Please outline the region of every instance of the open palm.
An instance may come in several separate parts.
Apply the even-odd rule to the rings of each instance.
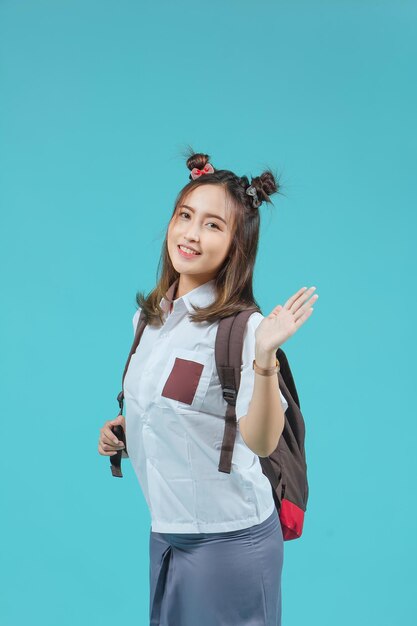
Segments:
[[[303,287],[288,299],[283,306],[278,304],[267,317],[266,316],[258,326],[255,332],[255,337],[258,347],[267,352],[274,352],[290,337],[300,328],[313,312],[313,305],[319,296],[315,294],[309,299],[316,287],[311,287],[308,289]]]

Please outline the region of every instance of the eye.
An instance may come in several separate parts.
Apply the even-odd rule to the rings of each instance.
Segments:
[[[181,217],[183,215],[189,216],[189,214],[190,213],[182,211],[184,212],[180,212],[179,215]],[[216,223],[210,222],[207,224],[213,224],[215,227],[216,228],[220,230],[219,226]]]

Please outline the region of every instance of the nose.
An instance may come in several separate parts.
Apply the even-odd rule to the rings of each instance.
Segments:
[[[185,231],[184,235],[187,240],[190,241],[199,241],[199,231],[198,227],[195,222],[194,224],[189,224]]]

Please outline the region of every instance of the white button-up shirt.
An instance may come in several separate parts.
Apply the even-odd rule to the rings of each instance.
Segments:
[[[127,450],[151,514],[152,531],[167,533],[199,533],[222,532],[246,528],[262,522],[273,512],[275,505],[269,480],[263,473],[258,456],[246,445],[240,433],[238,421],[230,474],[218,471],[227,404],[223,397],[215,362],[215,341],[218,322],[191,322],[187,315],[193,312],[191,304],[205,307],[215,299],[215,281],[211,280],[175,300],[170,313],[170,302],[176,283],[172,284],[160,304],[164,312],[164,324],[158,327],[146,325],[136,351],[131,358],[124,382],[124,387]],[[255,330],[264,317],[261,313],[255,312],[249,317],[244,336],[240,385],[235,406],[237,420],[247,413],[254,386]],[[135,331],[141,309],[133,315],[133,326]],[[289,405],[280,391],[284,412]]]

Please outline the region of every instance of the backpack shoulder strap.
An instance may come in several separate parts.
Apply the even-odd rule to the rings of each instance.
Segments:
[[[239,388],[241,373],[243,338],[248,319],[253,312],[259,310],[253,307],[227,317],[220,320],[217,331],[215,345],[215,353],[216,367],[222,388],[223,398],[228,402],[225,417],[225,426],[218,471],[230,473],[234,444],[236,436],[236,417],[235,408],[237,393]]]
[[[119,404],[120,410],[121,414],[123,410],[123,404],[124,396],[123,387],[124,381],[130,361],[132,356],[136,350],[142,335],[145,327],[147,323],[144,312],[145,311],[141,310],[136,328],[134,339],[126,362],[122,378],[122,389],[117,396],[117,400]]]
[[[307,469],[304,444],[305,436],[305,427],[297,391],[289,364],[284,351],[280,347],[275,353],[281,365],[278,374],[279,387],[288,403],[288,407],[286,411],[284,428],[276,450],[267,457],[259,457],[262,470],[270,482],[275,503],[279,514],[284,540],[293,539],[301,536],[308,495]],[[216,366],[223,391],[223,396],[227,402],[224,434],[218,471],[230,473],[233,450],[237,427],[235,408],[238,389],[239,390],[244,331],[249,317],[257,308],[252,308],[238,313],[221,320],[217,331],[215,349]]]
[[[131,357],[135,352],[138,345],[144,329],[147,324],[143,310],[141,310],[136,328],[133,342],[127,359],[122,378],[122,388],[117,396],[117,400],[119,405],[120,414],[122,414],[123,410],[124,395],[123,388],[124,381]],[[126,443],[126,437],[124,432],[122,426],[119,425],[110,427],[116,435],[125,445],[125,450],[118,450],[116,454],[110,456],[110,466],[111,472],[114,477],[123,477],[121,466],[121,460],[124,455],[129,456]]]
[[[284,351],[280,348],[278,348],[277,353],[277,357],[279,361],[280,365],[280,372],[288,390],[294,400],[300,409],[300,403],[294,380],[292,374],[289,364],[288,360]]]

